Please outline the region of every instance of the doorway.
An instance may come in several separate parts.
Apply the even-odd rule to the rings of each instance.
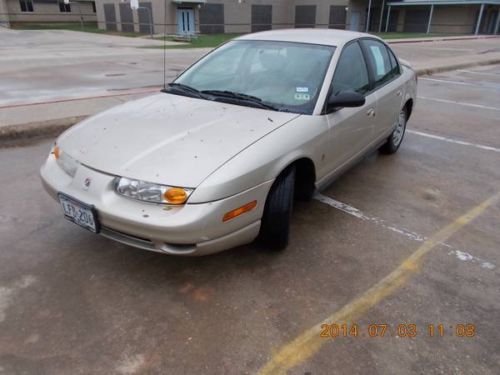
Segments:
[[[195,34],[194,12],[194,8],[177,8],[177,34],[182,35],[191,35]]]
[[[359,11],[351,11],[350,15],[349,30],[354,31],[359,31],[359,27],[360,13]]]

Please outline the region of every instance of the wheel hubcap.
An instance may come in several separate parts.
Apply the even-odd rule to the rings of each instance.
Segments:
[[[399,115],[398,119],[398,123],[395,130],[394,131],[392,137],[392,141],[395,146],[398,146],[401,142],[404,134],[406,123],[406,114],[404,110],[402,110]]]

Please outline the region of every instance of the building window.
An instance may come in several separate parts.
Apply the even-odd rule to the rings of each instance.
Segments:
[[[221,33],[225,33],[225,27],[224,4],[206,4],[200,9],[199,14],[200,32],[204,34]]]
[[[20,7],[22,12],[33,12],[33,4],[32,0],[20,0],[19,3],[20,3]]]
[[[95,1],[92,1],[91,3],[92,5],[92,9],[95,14],[96,12],[96,5]]]
[[[69,4],[65,4],[63,0],[59,0],[59,6],[60,12],[67,13],[71,12],[71,5]]]
[[[329,28],[338,29],[345,29],[346,27],[346,7],[344,6],[336,6],[332,5],[331,7],[330,5],[329,24]]]
[[[252,5],[251,10],[251,24],[252,22],[251,28],[252,32],[256,32],[268,30],[272,30],[272,5]]]
[[[296,5],[295,8],[295,28],[314,28],[316,25],[316,5]]]

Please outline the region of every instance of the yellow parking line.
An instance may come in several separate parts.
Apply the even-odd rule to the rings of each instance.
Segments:
[[[259,371],[259,375],[276,374],[284,374],[290,369],[302,363],[315,354],[327,340],[320,338],[321,326],[322,322],[348,323],[352,322],[392,293],[419,271],[424,256],[437,245],[445,241],[467,224],[477,217],[486,209],[497,201],[500,197],[500,192],[498,192],[434,234],[429,238],[410,256],[405,260],[393,271],[361,295],[327,318],[304,332],[292,341],[282,347],[273,354],[271,360]]]

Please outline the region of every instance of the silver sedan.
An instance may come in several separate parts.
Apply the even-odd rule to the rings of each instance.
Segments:
[[[415,102],[417,77],[409,64],[399,60],[389,46],[372,35],[344,31],[299,29],[263,32],[244,36],[227,43],[205,56],[157,94],[116,107],[85,120],[63,133],[57,140],[41,170],[41,176],[47,191],[58,201],[66,218],[88,230],[135,247],[176,255],[204,255],[248,243],[258,238],[270,249],[284,249],[288,244],[290,221],[294,199],[310,199],[316,190],[322,188],[366,154],[378,148],[385,153],[395,153],[400,146]]]

